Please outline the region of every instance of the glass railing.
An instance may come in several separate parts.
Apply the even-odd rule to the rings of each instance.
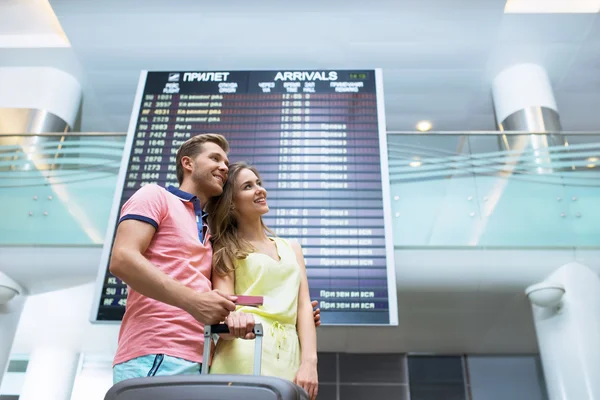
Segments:
[[[395,245],[404,247],[425,246],[537,247],[600,247],[600,135],[580,134],[542,135],[485,133],[462,134],[389,134],[388,140],[394,239]]]
[[[0,136],[0,245],[86,245],[103,243],[116,184],[125,138],[123,134],[71,134],[67,135],[17,136]]]
[[[600,247],[600,139],[600,135],[577,133],[556,135],[502,134],[495,132],[463,133],[389,133],[388,148],[394,245],[400,247]],[[102,245],[107,226],[125,139],[124,134],[70,134],[66,135],[42,135],[0,136],[0,245]]]

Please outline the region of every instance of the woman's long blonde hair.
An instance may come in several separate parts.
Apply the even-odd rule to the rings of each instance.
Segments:
[[[238,236],[238,224],[233,207],[233,200],[235,189],[235,184],[237,177],[242,170],[247,169],[251,171],[260,179],[260,175],[257,169],[253,166],[244,162],[238,162],[230,165],[227,180],[223,188],[223,192],[220,196],[210,199],[205,209],[208,214],[208,224],[210,229],[213,248],[213,269],[221,275],[225,275],[234,270],[235,260],[244,259],[252,252],[257,250],[252,244]],[[274,236],[276,235],[264,224],[261,217],[261,223],[264,230]]]

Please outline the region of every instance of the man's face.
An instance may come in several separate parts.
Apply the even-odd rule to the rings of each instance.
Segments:
[[[220,195],[223,191],[223,187],[227,179],[229,161],[225,152],[219,145],[211,142],[205,142],[203,145],[203,151],[195,157],[191,163],[192,167],[191,176],[192,181],[197,188],[208,198]]]

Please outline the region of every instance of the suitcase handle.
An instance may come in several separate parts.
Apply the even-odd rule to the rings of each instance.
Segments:
[[[228,324],[213,324],[215,325],[210,325],[210,330],[208,334],[208,335],[213,334],[227,334],[229,333],[229,329],[227,325]],[[262,335],[262,328],[261,324],[255,324],[253,331],[253,333],[257,336]],[[207,335],[205,331],[205,336]]]
[[[210,352],[213,334],[225,334],[229,333],[229,327],[225,324],[216,324],[214,325],[205,325],[204,330],[204,341],[203,358],[201,374],[208,374],[208,369],[210,356]],[[263,331],[262,323],[255,323],[253,331],[255,337],[254,375],[260,375],[261,373],[262,347]]]

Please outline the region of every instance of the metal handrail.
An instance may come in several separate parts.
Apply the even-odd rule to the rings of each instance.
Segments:
[[[4,133],[0,132],[0,137],[29,137],[44,136],[53,137],[72,136],[76,137],[77,136],[105,137],[117,137],[126,136],[128,132],[67,132],[69,133],[61,132],[55,132],[33,133]]]
[[[600,130],[598,131],[545,131],[541,132],[523,131],[429,131],[425,132],[413,131],[387,131],[387,135],[420,135],[424,136],[435,135],[508,135],[600,135]]]
[[[419,135],[423,136],[440,135],[512,135],[596,135],[600,135],[600,131],[550,131],[542,132],[520,131],[430,131],[426,132],[412,131],[399,131],[389,130],[386,135]],[[126,136],[128,132],[67,132],[25,133],[0,133],[0,137],[46,136],[50,137],[73,136],[116,137]]]

